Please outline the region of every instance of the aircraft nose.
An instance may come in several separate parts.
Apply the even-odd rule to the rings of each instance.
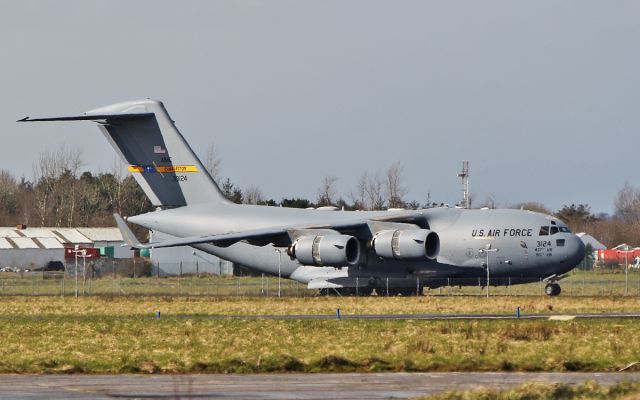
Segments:
[[[568,255],[571,262],[574,266],[580,263],[584,259],[586,252],[585,246],[583,242],[577,235],[573,235],[570,241],[570,245],[568,247]]]

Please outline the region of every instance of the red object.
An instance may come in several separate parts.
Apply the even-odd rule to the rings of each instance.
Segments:
[[[78,259],[82,258],[84,252],[86,259],[89,260],[100,258],[100,248],[84,247],[78,247]],[[65,259],[75,259],[76,255],[75,254],[75,248],[71,247],[65,247]]]
[[[625,253],[626,255],[626,260],[628,264],[633,264],[636,257],[640,257],[640,248],[633,248],[628,250],[624,250],[621,246],[616,246],[618,247],[612,249],[598,250],[596,252],[596,261],[602,263],[606,263],[625,264]]]

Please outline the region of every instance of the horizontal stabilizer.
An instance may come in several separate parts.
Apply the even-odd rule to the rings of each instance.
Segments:
[[[56,117],[38,118],[34,118],[26,117],[17,121],[18,122],[32,122],[55,121],[78,121],[85,120],[89,121],[112,120],[127,120],[141,118],[150,117],[154,116],[154,113],[116,113],[112,114],[106,114],[94,115],[88,114],[77,116]]]
[[[113,214],[113,215],[124,240],[130,247],[138,249],[146,247],[141,244],[127,225],[123,218],[117,213]]]

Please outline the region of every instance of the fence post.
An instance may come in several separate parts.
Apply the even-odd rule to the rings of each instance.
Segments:
[[[540,280],[540,295],[543,296],[544,296],[543,283],[543,281],[541,277]]]
[[[183,273],[182,265],[182,261],[180,261],[180,277],[182,277]]]
[[[389,297],[389,277],[387,277],[386,280],[386,296]]]

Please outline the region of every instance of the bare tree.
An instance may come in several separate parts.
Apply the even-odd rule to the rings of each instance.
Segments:
[[[356,192],[357,193],[351,192],[349,196],[354,205],[355,210],[368,210],[366,199],[366,188],[368,180],[368,175],[366,171],[358,178]]]
[[[5,225],[8,219],[19,214],[21,207],[20,191],[18,182],[14,176],[8,171],[4,170],[0,170],[0,217]]]
[[[325,176],[322,181],[321,186],[318,191],[318,206],[328,206],[334,204],[335,190],[335,184],[338,178],[334,176]]]
[[[525,210],[542,213],[544,214],[551,215],[553,212],[541,203],[532,201],[527,202],[517,203],[509,208],[516,209],[520,209]]]
[[[392,164],[387,171],[385,178],[385,190],[387,198],[387,203],[389,208],[398,208],[405,207],[404,196],[408,193],[402,182],[403,165],[399,161]]]
[[[208,147],[205,156],[204,166],[211,176],[216,183],[220,182],[221,163],[221,159],[217,153],[217,149],[212,142]]]
[[[618,217],[627,222],[640,222],[640,190],[632,186],[629,182],[625,182],[624,186],[618,191],[615,201],[615,210]]]
[[[243,199],[245,204],[249,204],[256,205],[261,203],[265,200],[262,191],[256,186],[249,186],[244,192],[244,199]]]
[[[63,143],[56,151],[46,151],[40,154],[39,161],[34,167],[35,194],[37,207],[37,212],[41,225],[51,224],[61,227],[64,220],[68,226],[73,225],[73,217],[78,200],[77,191],[77,174],[82,164],[81,149],[69,149]]]
[[[496,202],[494,194],[490,193],[489,193],[486,198],[482,207],[483,208],[495,209],[496,207]]]

